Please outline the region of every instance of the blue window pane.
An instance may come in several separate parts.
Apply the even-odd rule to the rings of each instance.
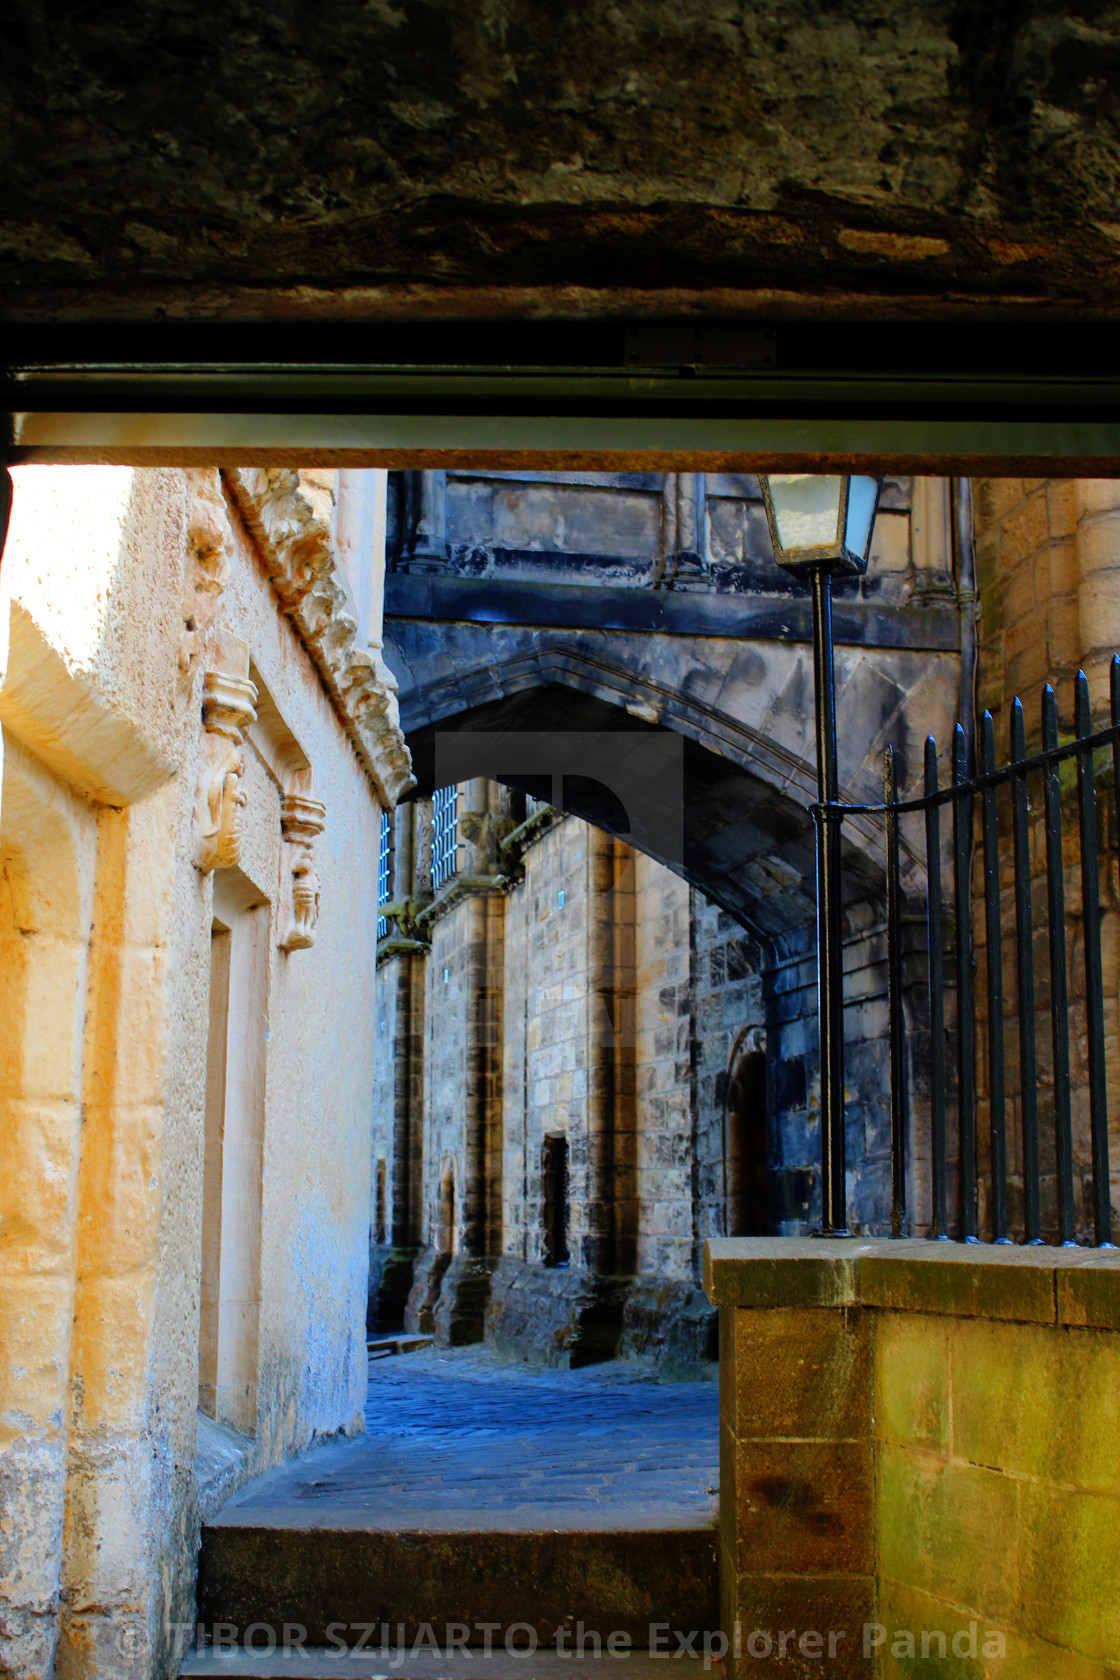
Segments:
[[[458,787],[453,785],[435,791],[433,798],[433,826],[432,879],[433,889],[437,890],[458,871]]]

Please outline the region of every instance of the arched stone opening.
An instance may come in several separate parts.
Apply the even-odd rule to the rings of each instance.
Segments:
[[[723,1148],[725,1152],[727,1187],[726,1223],[728,1236],[768,1236],[772,1220],[770,1186],[771,1135],[766,1054],[761,1041],[763,1035],[756,1029],[738,1034],[725,1075]]]
[[[589,689],[586,673],[567,673],[424,723],[409,734],[418,786],[397,815],[416,846],[433,789],[455,779],[462,789],[463,863],[457,882],[442,885],[419,916],[434,940],[430,961],[432,1014],[425,1027],[428,1052],[449,1019],[448,975],[478,966],[481,935],[459,971],[448,960],[444,918],[455,903],[473,927],[486,903],[501,925],[501,948],[473,1005],[489,1048],[487,1145],[467,1135],[467,1176],[492,1216],[483,1243],[469,1230],[442,1288],[446,1299],[466,1278],[481,1300],[480,1270],[488,1272],[489,1305],[476,1312],[476,1330],[513,1347],[542,1332],[542,1314],[561,1357],[598,1357],[619,1343],[602,1329],[610,1321],[641,1350],[660,1343],[668,1295],[660,1275],[680,1245],[672,1199],[691,1206],[692,1276],[706,1235],[803,1233],[817,1216],[819,1140],[816,1016],[814,839],[809,804],[816,790],[808,765],[775,740],[756,748],[753,727],[719,741],[712,719],[674,712],[672,730]],[[557,1278],[544,1237],[544,1140],[562,1127],[527,1118],[534,1099],[519,1092],[536,1057],[529,1000],[512,965],[533,951],[547,919],[573,910],[586,917],[587,1061],[571,1163],[571,1283]],[[855,1220],[865,1228],[881,1224],[890,1206],[884,988],[882,834],[870,819],[853,821],[845,845],[844,907],[849,996],[849,1185]],[[541,899],[528,861],[541,832],[541,801],[587,824],[586,901],[578,907],[558,875],[527,924],[516,906],[521,889]],[[656,977],[656,941],[649,918],[650,862],[677,881],[675,915],[692,924],[692,950],[671,987]],[[659,1055],[675,1056],[679,1086],[671,1101],[691,1112],[691,1132],[672,1143],[651,1124],[652,1081],[675,1076],[652,1071]],[[669,787],[630,798],[652,746],[671,742]],[[729,1065],[730,1044],[743,1025],[757,1029],[746,1062],[741,1042]],[[513,1253],[524,1255],[515,1285],[503,1283]],[[432,1264],[424,1262],[425,1296],[431,1294]],[[875,755],[870,739],[860,746],[862,761]],[[561,1292],[568,1317],[556,1327]],[[525,1305],[534,1290],[548,1301]]]
[[[810,765],[783,752],[753,754],[747,737],[735,756],[707,732],[674,716],[665,724],[643,717],[572,682],[549,681],[448,715],[408,733],[417,785],[407,797],[412,800],[430,795],[440,777],[459,767],[461,780],[480,775],[537,796],[551,770],[546,742],[549,735],[586,736],[588,759],[619,769],[640,742],[670,734],[682,744],[675,808],[666,803],[666,843],[661,843],[653,822],[640,837],[620,822],[619,777],[606,768],[598,775],[564,774],[560,793],[565,811],[632,845],[674,870],[762,940],[795,941],[815,917],[813,828],[808,808],[816,793]],[[845,840],[844,904],[851,906],[882,894],[881,844],[873,829]],[[542,762],[539,773],[503,774],[502,758],[517,750],[517,736],[539,736]]]

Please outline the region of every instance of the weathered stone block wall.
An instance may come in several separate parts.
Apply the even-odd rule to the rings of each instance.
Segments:
[[[984,479],[975,484],[976,557],[981,609],[977,681],[979,711],[993,714],[997,764],[1008,762],[1012,700],[1022,699],[1028,752],[1041,746],[1040,695],[1049,681],[1057,696],[1060,740],[1067,741],[1074,731],[1075,679],[1080,668],[1088,676],[1093,716],[1098,726],[1108,720],[1111,659],[1120,648],[1120,494],[1113,481]],[[1091,1230],[1091,1162],[1082,897],[1075,767],[1070,762],[1062,770],[1062,817],[1076,1218],[1082,1237]],[[1031,1022],[1037,1059],[1043,1227],[1050,1239],[1057,1231],[1050,984],[1046,940],[1046,868],[1040,779],[1031,781],[1030,869],[1035,929],[1033,964],[1036,1010]],[[1001,793],[999,807],[1009,1191],[1012,1229],[1021,1233],[1023,1218],[1022,1110],[1010,799]],[[1106,1032],[1111,1069],[1120,1032],[1120,891],[1109,755],[1096,755]],[[972,936],[976,953],[977,1077],[982,1229],[990,1229],[987,952],[982,897],[982,862],[978,812],[974,859]],[[1110,1128],[1113,1205],[1120,1205],[1120,1176],[1116,1164],[1120,1139],[1114,1108]],[[948,743],[943,744],[942,781],[947,780]]]
[[[1114,1453],[1120,1380],[1120,1266],[1113,1255],[902,1243],[711,1242],[705,1256],[705,1287],[721,1307],[721,1500],[723,1628],[739,1638],[735,1674],[909,1677],[921,1673],[1083,1676],[1110,1674],[1120,1642],[1112,1561],[1120,1544],[1120,1496]]]
[[[637,1091],[636,1183],[639,1227],[636,1269],[673,1278],[694,1278],[697,1264],[696,1149],[693,1093],[696,1035],[691,930],[691,889],[676,875],[639,854],[633,854],[634,883],[635,1000]]]
[[[776,569],[757,475],[730,473],[692,474],[458,470],[391,474],[389,494],[389,548],[396,565],[408,566],[413,549],[430,561],[434,550],[454,576],[502,581],[539,579],[546,570],[550,584],[636,588],[665,587],[772,596],[806,595],[807,586]],[[927,544],[911,543],[912,507],[935,526],[947,511],[928,506],[930,499],[947,501],[947,480],[885,479],[867,576],[840,581],[839,597],[900,605],[950,588],[945,529],[931,530]],[[430,532],[434,500],[438,533]]]
[[[508,891],[504,966],[503,1189],[502,1251],[532,1263],[542,1260],[541,1161],[545,1137],[562,1134],[569,1140],[571,1249],[574,1264],[595,1264],[593,1116],[588,1083],[589,1039],[598,1038],[637,1069],[633,1099],[615,1085],[615,1171],[634,1178],[633,1205],[618,1208],[624,1227],[633,1224],[636,1268],[683,1279],[696,1275],[691,1101],[692,1065],[689,888],[663,867],[624,847],[620,874],[609,894],[613,909],[610,985],[593,971],[592,923],[601,910],[602,891],[591,881],[591,828],[570,818],[546,831],[524,853],[524,881]],[[467,900],[433,921],[429,976],[425,1200],[428,1242],[437,1222],[438,1185],[445,1161],[462,1162],[462,1112],[468,1077],[466,1022],[478,1003],[466,983]],[[388,1020],[391,1006],[382,980],[380,1019]]]
[[[589,921],[589,829],[578,821],[566,820],[547,832],[526,850],[524,883],[509,894],[506,954],[507,1039],[504,1096],[505,1136],[505,1224],[502,1250],[532,1263],[542,1260],[542,1151],[546,1134],[562,1134],[569,1140],[569,1239],[574,1262],[588,1263],[590,1164],[588,1145]]]
[[[767,1140],[767,1225],[776,1235],[802,1235],[819,1215],[819,1089],[816,962],[810,927],[780,949],[768,951],[724,912],[693,893],[697,1029],[696,1136],[700,1237],[726,1235],[724,1148],[733,1156],[734,1078],[746,1055],[765,1057],[764,1089],[753,1098],[764,1103]],[[889,1217],[889,1142],[886,978],[881,936],[873,915],[871,932],[850,931],[845,948],[845,1056],[849,1202],[851,1219],[862,1229],[883,1229]]]
[[[545,554],[555,581],[648,584],[656,579],[661,543],[661,474],[648,473],[615,474],[483,473],[450,472],[447,476],[447,540],[456,570],[467,576],[486,575],[513,578],[535,575]]]
[[[749,1032],[766,1033],[761,976],[763,954],[757,943],[735,919],[693,889],[690,904],[693,949],[692,972],[695,1054],[694,1086],[698,1220],[698,1239],[725,1235],[727,1192],[724,1164],[724,1111],[730,1097],[729,1086]]]
[[[693,1316],[701,1240],[725,1234],[729,1191],[723,1148],[732,1148],[731,1082],[747,1052],[765,1060],[761,1121],[768,1184],[761,1228],[797,1235],[810,1228],[818,1198],[819,1102],[815,1057],[816,976],[808,929],[781,950],[767,951],[737,923],[663,866],[567,816],[532,830],[519,846],[515,878],[455,877],[420,916],[432,939],[426,956],[404,951],[395,932],[384,943],[375,1004],[378,1049],[372,1160],[386,1162],[389,1204],[397,1201],[399,1105],[410,1111],[420,1157],[415,1239],[424,1249],[411,1276],[410,1328],[438,1328],[436,1303],[460,1286],[447,1256],[482,1255],[466,1231],[464,1207],[477,1171],[469,1159],[483,1085],[475,1045],[481,1033],[500,1062],[500,1143],[491,1138],[486,1194],[501,1201],[487,1264],[503,1256],[487,1317],[488,1333],[512,1347],[562,1350],[573,1333],[562,1298],[580,1293],[575,1273],[645,1279],[629,1288],[624,1347],[662,1354],[665,1326],[681,1311]],[[864,1228],[883,1228],[889,1209],[884,972],[880,936],[872,920],[867,932],[854,925],[848,942],[849,1160],[853,1218]],[[543,1153],[550,1136],[568,1140],[570,1279],[545,1267]],[[373,1234],[371,1320],[387,1330],[398,1322],[382,1281],[385,1267],[411,1266],[394,1236]],[[401,990],[405,963],[425,995],[412,1018],[422,1019],[421,1066],[402,1074]],[[504,906],[500,960],[491,953],[484,989],[479,965],[479,906],[494,897]],[[454,1230],[445,1230],[448,1203],[454,1206]]]
[[[393,1110],[396,1092],[397,1048],[403,1024],[399,1018],[401,957],[389,956],[378,970],[374,986],[373,1008],[375,1027],[373,1078],[375,1096],[371,1144],[371,1178],[375,1199],[370,1222],[371,1243],[387,1243],[391,1240],[390,1221],[393,1195],[396,1188],[396,1164],[394,1156]],[[383,1161],[385,1168],[385,1215],[380,1230],[376,1202],[376,1186],[378,1166]]]
[[[82,1040],[89,975],[89,928],[93,912],[96,814],[12,739],[5,742],[2,797],[5,822],[0,838],[0,1106],[0,1346],[6,1351],[0,1382],[0,1577],[12,1584],[3,1601],[4,1642],[0,1656],[17,1674],[49,1671],[56,1637],[66,1495],[71,1331],[75,1313],[77,1229],[75,1187],[81,1156]]]
[[[975,551],[980,604],[978,709],[992,711],[1001,747],[1007,742],[1007,708],[1015,695],[1022,697],[1032,737],[1038,737],[1038,694],[1047,680],[1055,686],[1064,717],[1072,719],[1072,680],[1083,653],[1078,605],[1077,482],[1070,480],[981,479],[974,486]]]
[[[497,43],[483,16],[442,1],[417,14],[343,6],[323,32],[298,27],[234,36],[217,52],[226,11],[206,0],[188,53],[172,16],[73,14],[47,39],[32,25],[14,37],[4,107],[5,167],[13,182],[11,257],[0,298],[12,319],[322,319],[328,322],[642,318],[970,322],[982,344],[987,323],[1014,316],[1048,368],[1053,354],[1028,322],[1112,320],[1116,305],[1112,186],[1117,153],[1095,80],[1117,52],[1120,32],[1111,10],[1010,14],[989,32],[939,5],[891,5],[846,16],[818,2],[771,13],[684,12],[663,4],[559,16],[512,4]],[[198,168],[198,110],[207,110],[207,168]],[[146,144],[157,117],[167,144]],[[97,91],[72,105],[74,86]],[[298,185],[282,200],[276,182]]]
[[[5,990],[18,993],[2,1059],[5,1206],[0,1243],[8,1316],[0,1358],[0,1474],[12,1535],[4,1575],[0,1667],[22,1680],[51,1671],[138,1679],[172,1671],[192,1612],[199,1510],[215,1494],[199,1468],[200,1306],[212,922],[231,905],[252,917],[260,937],[262,991],[230,1012],[227,1052],[250,1123],[237,1143],[236,1180],[248,1203],[222,1191],[222,1217],[237,1220],[236,1275],[222,1286],[231,1313],[225,1337],[244,1351],[242,1476],[362,1420],[373,1020],[343,1000],[372,996],[377,889],[350,861],[375,849],[380,809],[344,710],[329,698],[307,641],[278,606],[275,551],[259,527],[251,537],[217,473],[29,469],[20,473],[3,577],[0,702],[6,758],[0,828],[4,889]],[[301,564],[329,586],[331,527],[281,474],[302,532]],[[327,833],[310,854],[291,840],[294,819],[318,823],[325,804]],[[215,695],[237,698],[239,723],[215,708]],[[344,668],[348,657],[336,624],[331,656]],[[25,1545],[38,1561],[23,1573]]]
[[[470,1028],[482,1004],[472,980],[472,904],[466,898],[432,924],[430,954],[427,965],[427,995],[425,1013],[425,1163],[422,1240],[434,1247],[440,1243],[441,1187],[449,1170],[453,1177],[455,1200],[453,1243],[457,1248],[462,1232],[467,1174],[466,1106],[474,1085],[470,1054]]]
[[[816,980],[811,950],[768,953],[730,917],[664,867],[571,817],[528,829],[514,876],[495,884],[463,872],[420,915],[432,938],[428,955],[404,952],[395,933],[384,943],[375,1004],[378,1050],[372,1156],[397,1172],[404,964],[415,964],[411,985],[423,989],[422,1069],[412,1069],[406,1106],[416,1121],[419,1257],[400,1254],[396,1237],[372,1238],[371,1322],[395,1328],[384,1268],[412,1267],[407,1325],[436,1331],[457,1291],[484,1289],[467,1258],[485,1259],[491,1280],[485,1335],[529,1355],[567,1358],[586,1345],[580,1325],[594,1317],[598,1347],[693,1362],[707,1356],[706,1309],[696,1291],[701,1241],[726,1231],[725,1099],[746,1048],[766,1060],[762,1121],[768,1190],[763,1226],[796,1235],[809,1229],[817,1199],[819,1101],[814,1063]],[[879,937],[854,929],[849,944],[849,1139],[853,1218],[881,1229],[889,1206],[884,978]],[[485,1254],[468,1232],[463,1211],[479,1168],[470,1161],[483,1087],[476,1042],[481,1032],[500,1061],[500,1149],[491,1137],[486,1194],[500,1200],[500,1223]],[[546,1138],[567,1139],[569,1270],[546,1266],[542,1164]],[[484,986],[479,964],[479,910],[490,900],[504,905],[500,962],[492,955]],[[613,1307],[587,1295],[594,1279],[629,1279]]]
[[[374,1071],[374,1114],[371,1129],[371,1157],[370,1266],[367,1329],[400,1330],[413,1278],[413,1262],[421,1241],[421,1195],[423,1164],[424,1050],[427,950],[417,941],[414,948],[391,953],[381,962],[374,997],[377,1031]]]

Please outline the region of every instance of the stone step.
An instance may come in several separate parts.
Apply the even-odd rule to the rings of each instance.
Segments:
[[[369,1359],[373,1359],[419,1351],[433,1345],[433,1336],[424,1334],[410,1334],[400,1333],[381,1336],[374,1336],[367,1339],[367,1351]]]
[[[202,1623],[282,1629],[285,1623],[303,1628],[309,1645],[327,1647],[333,1638],[351,1639],[348,1628],[372,1628],[375,1638],[410,1647],[420,1638],[443,1646],[457,1638],[455,1629],[443,1636],[448,1623],[468,1628],[471,1644],[485,1640],[485,1623],[496,1627],[499,1642],[512,1627],[532,1628],[539,1646],[554,1647],[558,1630],[593,1629],[604,1641],[614,1632],[642,1649],[660,1637],[650,1626],[700,1633],[718,1627],[718,1535],[712,1524],[657,1513],[617,1512],[612,1524],[592,1527],[575,1511],[538,1513],[535,1523],[475,1523],[469,1516],[401,1529],[347,1517],[345,1527],[322,1507],[302,1520],[291,1511],[236,1510],[236,1502],[203,1528],[199,1583],[199,1616]]]
[[[187,1680],[220,1675],[225,1680],[353,1680],[391,1680],[398,1675],[401,1680],[610,1680],[665,1680],[665,1657],[677,1657],[670,1674],[695,1680],[707,1675],[723,1680],[725,1665],[720,1661],[718,1640],[711,1641],[709,1661],[701,1638],[695,1651],[675,1652],[672,1639],[667,1650],[637,1649],[576,1656],[543,1649],[515,1656],[500,1648],[487,1653],[483,1647],[441,1652],[372,1648],[356,1651],[314,1648],[247,1651],[241,1648],[210,1649],[189,1654],[179,1672]],[[254,1636],[261,1646],[267,1642],[264,1633]]]

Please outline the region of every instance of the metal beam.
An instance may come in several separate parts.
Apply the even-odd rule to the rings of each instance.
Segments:
[[[799,470],[946,474],[1120,476],[1120,419],[968,418],[703,417],[695,415],[447,413],[434,406],[430,413],[223,412],[26,410],[12,414],[8,457],[14,463],[108,463],[143,466],[180,464],[534,468],[561,470]]]
[[[155,464],[305,464],[615,470],[849,469],[870,472],[1120,475],[1120,345],[1120,331],[1098,324],[1079,330],[994,322],[981,329],[941,326],[783,324],[774,329],[728,325],[691,329],[588,322],[414,322],[291,328],[169,323],[162,327],[9,327],[0,406],[10,416],[6,443],[13,461]],[[672,355],[698,357],[672,366]]]

